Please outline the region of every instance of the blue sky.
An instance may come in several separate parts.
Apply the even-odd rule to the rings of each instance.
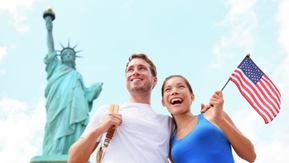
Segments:
[[[77,54],[84,57],[76,59],[76,68],[82,75],[85,84],[88,88],[93,82],[104,82],[103,90],[99,97],[94,103],[91,115],[102,105],[128,101],[129,95],[126,89],[124,69],[130,55],[134,53],[144,53],[148,55],[157,67],[159,81],[152,94],[152,105],[157,113],[168,114],[167,110],[161,104],[161,84],[168,75],[179,74],[184,76],[191,82],[196,98],[191,108],[194,115],[199,113],[201,103],[208,103],[211,96],[215,90],[220,90],[231,74],[248,52],[253,60],[271,79],[278,88],[282,96],[281,111],[273,121],[265,125],[264,121],[241,95],[235,85],[231,81],[223,92],[225,101],[224,108],[241,132],[253,142],[257,155],[256,163],[286,162],[289,158],[289,125],[288,121],[289,110],[289,0],[254,0],[194,1],[185,0],[181,1],[165,0],[154,1],[114,0],[109,1],[99,0],[76,1],[36,0],[0,0],[0,146],[0,160],[8,163],[25,162],[29,162],[31,157],[42,154],[42,143],[46,119],[44,91],[46,84],[46,74],[43,59],[47,53],[45,21],[42,17],[43,11],[52,6],[56,14],[53,30],[55,49],[61,50],[60,41],[65,47],[69,38],[72,46],[78,43],[77,50],[84,50]],[[237,163],[245,162],[233,154]],[[95,160],[93,155],[90,160]]]

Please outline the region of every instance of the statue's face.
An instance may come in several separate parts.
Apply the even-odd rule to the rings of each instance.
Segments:
[[[62,52],[64,53],[63,54],[61,58],[63,63],[70,63],[68,62],[73,63],[75,62],[75,55],[73,51],[71,50],[66,50]]]

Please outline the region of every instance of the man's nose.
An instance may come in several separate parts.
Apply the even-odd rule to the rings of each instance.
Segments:
[[[138,69],[134,69],[133,74],[134,76],[139,75],[139,73]]]

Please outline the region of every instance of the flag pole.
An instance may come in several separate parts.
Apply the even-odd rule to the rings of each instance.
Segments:
[[[228,78],[228,80],[221,90],[222,92],[223,90],[226,86],[230,80]]]
[[[230,80],[229,78],[228,80],[221,90],[222,92]],[[250,54],[248,52],[245,58],[248,57],[250,57]],[[240,66],[241,64],[244,60],[239,64]]]

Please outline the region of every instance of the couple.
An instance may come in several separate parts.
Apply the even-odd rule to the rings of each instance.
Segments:
[[[130,95],[129,102],[120,104],[119,109],[119,114],[108,112],[108,105],[100,107],[93,116],[81,137],[76,143],[72,145],[69,151],[69,163],[86,163],[91,155],[99,144],[102,145],[105,138],[105,134],[112,125],[116,130],[103,159],[103,163],[119,163],[123,162],[130,163],[167,163],[170,157],[175,163],[198,162],[210,163],[213,162],[234,162],[231,150],[231,145],[241,158],[249,162],[254,162],[256,156],[253,144],[239,131],[230,118],[223,110],[223,100],[221,91],[216,91],[212,96],[208,105],[202,104],[202,112],[207,112],[197,115],[193,115],[190,110],[190,106],[195,97],[189,83],[184,77],[177,75],[171,76],[165,79],[162,88],[162,103],[168,110],[172,114],[173,118],[169,116],[155,113],[150,105],[151,91],[158,82],[156,68],[152,61],[144,54],[133,54],[129,59],[125,69],[126,77],[126,85]]]

